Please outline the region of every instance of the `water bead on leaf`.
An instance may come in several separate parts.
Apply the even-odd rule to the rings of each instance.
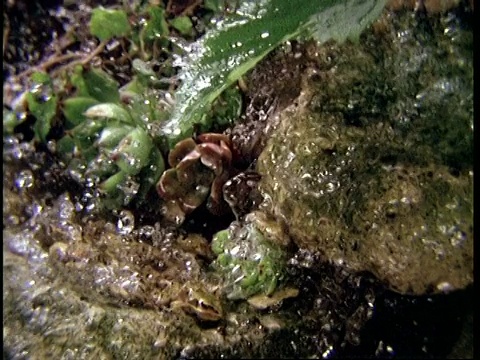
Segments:
[[[151,152],[153,145],[151,138],[142,128],[136,128],[129,133],[119,144],[112,154],[112,158],[120,169],[130,175],[136,175],[148,164],[150,152]]]

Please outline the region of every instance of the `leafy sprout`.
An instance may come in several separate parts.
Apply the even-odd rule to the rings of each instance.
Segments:
[[[100,39],[101,41],[108,40],[116,36],[127,36],[131,30],[127,15],[123,10],[117,10],[107,9],[100,7],[92,10],[92,14],[90,22],[90,33]]]

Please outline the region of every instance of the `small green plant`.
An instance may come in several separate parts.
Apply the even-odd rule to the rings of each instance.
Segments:
[[[142,200],[165,169],[163,157],[158,145],[149,133],[149,126],[155,121],[160,121],[168,117],[168,105],[157,101],[159,93],[148,88],[145,83],[136,78],[135,88],[142,93],[134,93],[131,86],[119,89],[114,80],[105,73],[97,69],[76,68],[72,78],[75,82],[77,91],[74,95],[63,102],[63,113],[65,117],[65,135],[57,142],[57,151],[68,163],[84,170],[84,176],[98,185],[103,197],[102,204],[109,208],[117,208],[127,205],[134,199]]]
[[[259,293],[271,295],[283,281],[285,277],[284,271],[285,265],[285,253],[279,245],[275,244],[275,239],[270,238],[263,233],[255,221],[253,216],[244,223],[234,222],[228,229],[220,231],[214,235],[212,242],[212,249],[218,258],[212,264],[213,268],[223,276],[225,283],[224,291],[229,299],[245,299]]]

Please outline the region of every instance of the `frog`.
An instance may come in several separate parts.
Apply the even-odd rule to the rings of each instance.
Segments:
[[[214,295],[214,292],[207,292],[207,290],[201,287],[185,286],[180,291],[177,299],[171,302],[171,309],[179,308],[187,313],[196,317],[199,321],[208,322],[219,322],[223,317],[223,308],[220,299]]]

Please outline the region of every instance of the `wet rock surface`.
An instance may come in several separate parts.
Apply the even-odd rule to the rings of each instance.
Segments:
[[[20,214],[31,214],[3,231],[4,321],[4,357],[10,359],[42,359],[47,357],[161,359],[220,356],[253,357],[271,356],[280,357],[313,355],[358,339],[359,331],[372,313],[370,303],[375,299],[374,285],[366,283],[366,288],[359,287],[360,278],[344,276],[338,285],[334,268],[316,269],[322,273],[322,279],[312,282],[305,267],[315,261],[307,254],[297,254],[289,266],[292,285],[298,290],[259,310],[245,302],[227,301],[218,291],[221,284],[208,267],[210,256],[203,237],[193,234],[181,234],[172,229],[149,226],[134,229],[133,223],[128,225],[124,215],[119,223],[80,217],[73,201],[65,193],[46,203],[36,198],[40,193],[35,185],[20,189],[10,176],[4,189],[4,212],[20,218]],[[278,337],[287,336],[291,342],[285,347],[277,348]],[[18,176],[16,167],[9,167],[10,174]],[[305,326],[299,327],[298,323],[309,318]],[[315,344],[316,337],[321,338],[321,343]],[[19,202],[19,197],[29,202]]]
[[[310,51],[317,64],[306,76],[302,94],[295,103],[276,115],[279,124],[259,158],[257,168],[262,177],[260,186],[265,195],[265,208],[286,224],[292,238],[299,247],[322,253],[324,259],[353,271],[369,271],[394,290],[406,294],[436,293],[464,288],[473,282],[473,66],[470,22],[465,14],[426,17],[410,13],[395,13],[378,22],[371,31],[364,34],[358,44],[328,45]]]
[[[34,175],[30,176],[24,163],[4,155],[5,164],[3,253],[4,359],[42,359],[47,357],[160,359],[191,358],[273,357],[277,358],[314,357],[348,358],[352,356],[389,357],[395,355],[422,357],[440,357],[449,352],[459,335],[463,333],[462,344],[454,349],[456,356],[468,356],[472,341],[468,318],[473,313],[472,290],[438,297],[405,297],[385,290],[382,284],[369,275],[353,274],[321,261],[321,257],[304,250],[290,253],[285,272],[286,289],[296,289],[273,302],[269,299],[254,307],[246,301],[229,301],[219,293],[220,280],[210,271],[211,249],[203,236],[155,225],[137,226],[128,213],[119,214],[117,221],[82,215],[78,201],[66,193],[48,192]]]

